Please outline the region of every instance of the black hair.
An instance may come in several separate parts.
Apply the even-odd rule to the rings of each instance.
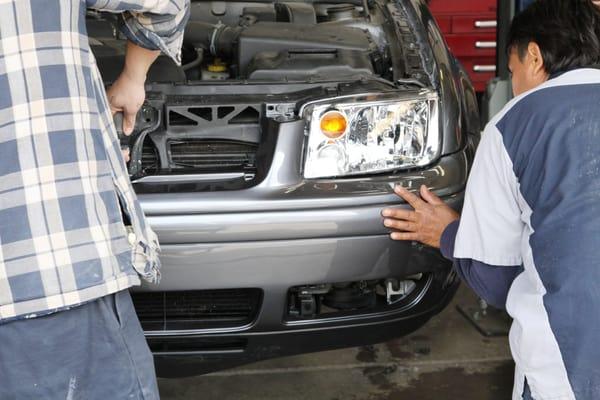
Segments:
[[[529,43],[534,42],[539,46],[543,59],[546,72],[552,74],[579,68],[600,65],[600,9],[589,0],[536,0],[513,19],[509,33],[506,50],[508,54],[515,49],[521,61],[525,57]]]

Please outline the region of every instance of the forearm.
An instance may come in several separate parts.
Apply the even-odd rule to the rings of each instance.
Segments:
[[[121,31],[129,40],[147,49],[161,50],[166,55],[170,57],[177,65],[181,65],[181,48],[184,30],[190,15],[190,0],[149,1],[145,0],[85,0],[87,7],[99,11],[106,11],[120,14],[122,18]]]
[[[453,261],[456,272],[478,295],[492,305],[498,308],[505,308],[506,300],[510,287],[515,279],[523,270],[522,266],[498,266],[486,264],[472,259],[457,259],[453,257],[455,239],[459,221],[457,221],[446,228],[442,236],[441,245],[442,254],[447,258]]]
[[[143,84],[145,82],[148,71],[150,67],[160,54],[160,50],[150,50],[139,46],[128,40],[126,52],[125,65],[123,73],[126,77],[134,82]]]

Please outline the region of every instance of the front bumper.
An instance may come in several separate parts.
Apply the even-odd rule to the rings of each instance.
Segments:
[[[390,241],[387,229],[382,225],[381,210],[388,206],[406,207],[392,191],[396,183],[415,190],[424,183],[455,209],[461,208],[469,161],[468,150],[445,156],[428,169],[385,176],[336,180],[304,180],[299,173],[301,160],[298,154],[304,140],[302,123],[292,122],[280,124],[272,163],[266,175],[258,185],[245,190],[181,193],[138,194],[150,223],[160,238],[162,250],[163,277],[159,287],[143,286],[141,291],[190,291],[220,289],[255,288],[263,290],[260,311],[251,323],[225,328],[151,330],[146,333],[157,360],[159,375],[178,376],[198,373],[273,356],[375,342],[403,335],[417,328],[444,306],[457,287],[447,263],[438,252],[418,244]],[[363,281],[407,276],[430,271],[435,279],[409,309],[395,309],[382,313],[359,313],[341,318],[324,318],[286,321],[288,292],[291,287],[310,284]]]
[[[353,321],[339,321],[325,326],[299,327],[280,329],[264,331],[252,329],[242,332],[221,333],[215,334],[183,332],[172,334],[151,334],[147,336],[150,347],[154,354],[157,375],[166,378],[176,378],[212,372],[270,358],[348,347],[369,345],[386,341],[412,333],[447,306],[457,290],[459,282],[454,274],[440,273],[434,283],[419,303],[409,310],[382,315],[366,315]]]

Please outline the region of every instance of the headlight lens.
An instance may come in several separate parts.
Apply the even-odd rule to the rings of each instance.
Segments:
[[[305,159],[304,178],[320,178],[384,172],[392,170],[425,166],[433,162],[439,155],[441,144],[438,119],[438,95],[429,91],[413,94],[356,96],[311,103],[304,110],[303,114],[307,120],[308,147]]]

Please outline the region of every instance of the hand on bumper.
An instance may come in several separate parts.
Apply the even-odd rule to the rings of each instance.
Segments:
[[[414,210],[410,210],[394,208],[387,208],[382,211],[382,215],[384,218],[384,225],[392,230],[390,237],[394,240],[398,240],[417,241],[436,248],[440,248],[440,240],[443,232],[448,225],[459,218],[459,214],[446,204],[437,196],[430,191],[424,184],[420,189],[421,198],[400,186],[395,186],[395,193],[412,206]]]

